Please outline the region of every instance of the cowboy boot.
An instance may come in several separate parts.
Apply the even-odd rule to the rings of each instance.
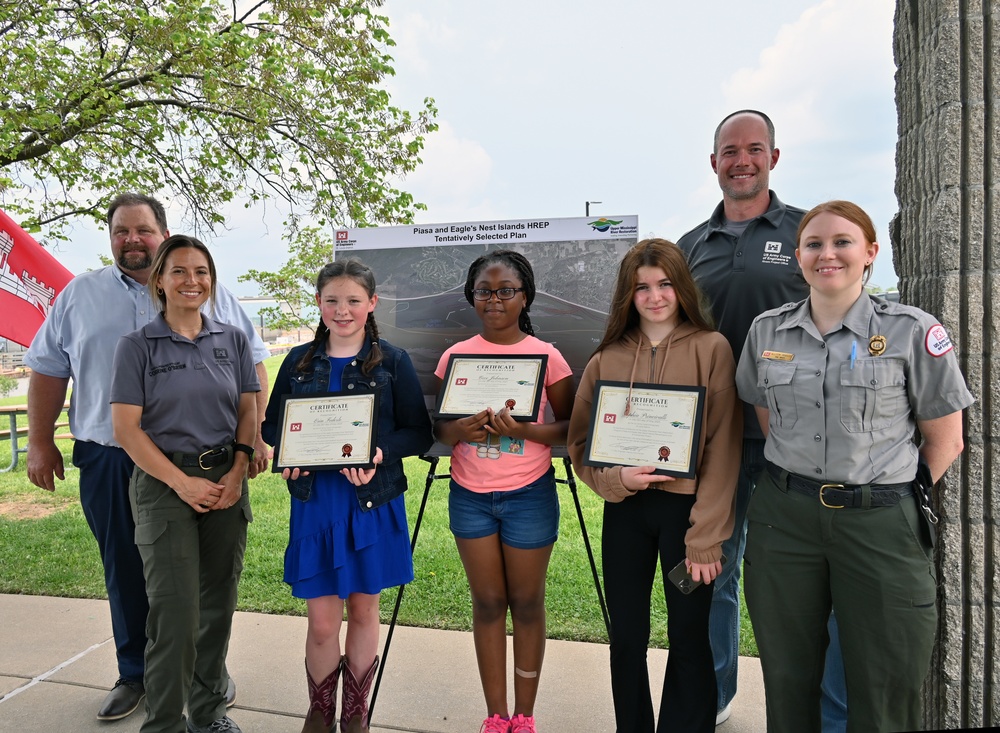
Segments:
[[[379,661],[377,655],[372,665],[360,682],[355,677],[349,666],[346,655],[343,660],[343,675],[344,679],[342,709],[340,721],[340,733],[369,733],[368,708],[368,697]]]
[[[345,658],[341,657],[340,664],[318,685],[312,678],[307,669],[307,676],[310,705],[301,733],[332,733],[335,727],[337,686]]]

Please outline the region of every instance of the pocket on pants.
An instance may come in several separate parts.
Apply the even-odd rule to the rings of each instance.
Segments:
[[[143,561],[146,590],[148,596],[164,596],[172,594],[175,586],[171,569],[172,561],[170,545],[169,523],[165,521],[154,521],[136,525],[135,534],[135,541]]]

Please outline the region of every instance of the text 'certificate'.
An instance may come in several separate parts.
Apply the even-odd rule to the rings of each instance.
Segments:
[[[595,385],[590,426],[584,459],[586,465],[601,467],[616,466],[656,466],[657,473],[684,478],[694,478],[706,389],[701,387],[643,384],[599,380]]]
[[[437,405],[437,418],[442,419],[454,419],[473,415],[492,407],[495,413],[505,408],[516,421],[537,422],[548,355],[532,355],[490,356],[451,354],[449,359]]]
[[[273,470],[279,472],[285,468],[298,468],[308,470],[328,470],[349,467],[371,467],[374,456],[378,405],[377,394],[322,393],[303,395],[284,395],[282,399],[279,436],[273,463]]]

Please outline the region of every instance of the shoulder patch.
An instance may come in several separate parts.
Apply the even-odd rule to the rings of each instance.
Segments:
[[[953,345],[947,332],[941,324],[935,324],[928,329],[925,338],[925,346],[928,353],[935,357],[940,357],[947,353],[953,349]]]

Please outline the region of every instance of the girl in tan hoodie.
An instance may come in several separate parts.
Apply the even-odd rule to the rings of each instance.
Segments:
[[[577,393],[568,433],[568,450],[579,477],[605,500],[602,541],[604,581],[611,624],[611,675],[618,733],[653,733],[654,717],[646,663],[650,626],[650,598],[658,558],[664,575],[682,561],[699,586],[687,595],[665,578],[669,648],[657,731],[678,730],[706,733],[715,730],[716,684],[708,628],[712,591],[709,585],[722,569],[721,543],[732,533],[734,490],[739,467],[743,412],[735,389],[733,355],[726,339],[713,329],[681,249],[664,239],[647,239],[628,251],[620,266],[605,335],[586,368]],[[659,473],[654,465],[597,467],[584,465],[596,381],[628,382],[630,390],[625,415],[631,406],[631,389],[638,384],[705,387],[700,436],[695,446],[694,478],[680,478]]]

